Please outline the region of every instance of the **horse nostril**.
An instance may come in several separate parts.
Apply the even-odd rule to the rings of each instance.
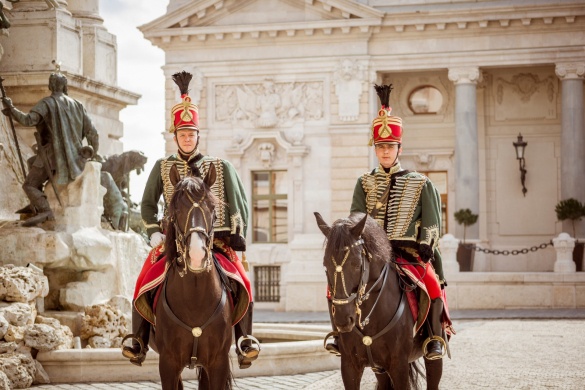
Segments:
[[[331,311],[333,316],[334,314],[335,316],[335,306],[332,306]]]

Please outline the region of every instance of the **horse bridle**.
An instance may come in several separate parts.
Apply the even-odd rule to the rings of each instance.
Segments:
[[[212,212],[212,219],[209,224],[201,204],[205,196],[204,194],[198,202],[195,202],[188,192],[186,195],[191,203],[191,207],[188,211],[184,229],[180,229],[178,222],[175,217],[171,219],[174,225],[176,237],[177,253],[178,253],[177,262],[184,264],[184,268],[178,272],[181,278],[186,275],[187,270],[196,273],[211,269],[213,264],[213,256],[212,252],[213,238],[213,227],[215,216]],[[213,313],[203,325],[194,327],[190,326],[177,317],[170,307],[166,297],[166,287],[167,279],[165,279],[162,289],[161,296],[161,300],[165,311],[174,322],[189,332],[193,335],[193,341],[191,357],[188,367],[192,369],[197,366],[201,366],[198,362],[198,341],[204,330],[220,315],[223,308],[226,303],[227,297],[226,289],[222,287],[222,295]],[[188,253],[188,239],[193,232],[200,233],[206,237],[206,245],[205,249],[206,253],[204,266],[200,270],[195,270],[190,267],[187,257]],[[195,226],[195,221],[193,213],[194,209],[199,209],[203,217],[205,224],[205,229],[201,226]]]
[[[349,304],[355,300],[356,310],[358,317],[357,326],[362,329],[369,323],[369,319],[378,302],[380,296],[379,294],[369,313],[363,321],[361,321],[361,306],[369,297],[371,292],[375,289],[378,284],[382,281],[382,290],[385,286],[388,274],[389,264],[386,263],[379,276],[366,293],[366,288],[368,283],[370,271],[370,261],[372,257],[365,247],[363,238],[360,237],[356,242],[349,246],[344,247],[345,254],[340,264],[336,262],[334,256],[331,256],[335,271],[333,284],[329,281],[329,285],[333,287],[332,296],[332,314],[335,314],[335,306],[339,306]],[[362,246],[360,254],[361,263],[360,266],[360,280],[357,290],[348,295],[343,268],[353,247]],[[345,297],[341,299],[336,299],[337,291],[337,286],[338,274],[340,275],[341,283]],[[326,277],[329,280],[329,276],[326,271]]]
[[[171,220],[175,228],[176,236],[175,240],[178,256],[176,260],[180,264],[182,263],[184,267],[179,273],[182,278],[188,270],[196,273],[211,269],[212,263],[213,228],[213,213],[211,224],[209,224],[204,211],[201,205],[205,195],[203,195],[199,201],[195,201],[188,192],[186,194],[191,203],[191,207],[188,211],[184,229],[181,230],[178,221],[174,216]],[[197,270],[191,268],[187,257],[189,249],[188,240],[193,232],[203,234],[206,240],[205,252],[206,252],[204,264],[202,268]],[[199,226],[195,226],[195,217],[193,211],[199,209],[205,222],[205,227]]]
[[[332,295],[332,314],[334,314],[336,305],[344,305],[356,300],[356,312],[358,316],[357,326],[352,329],[362,340],[362,342],[365,346],[370,366],[375,373],[380,374],[386,371],[375,364],[371,350],[371,346],[374,341],[382,336],[395,326],[401,317],[405,306],[404,291],[400,289],[401,294],[399,300],[399,304],[390,322],[381,330],[373,336],[364,335],[358,328],[362,329],[369,323],[369,319],[376,307],[386,283],[390,267],[390,262],[385,264],[379,276],[366,293],[366,289],[369,276],[369,262],[372,258],[371,254],[367,252],[365,246],[361,249],[361,269],[360,282],[356,291],[349,295],[345,284],[345,278],[343,272],[343,267],[349,256],[351,249],[360,245],[365,245],[361,237],[351,245],[344,248],[345,254],[343,260],[339,266],[332,255],[332,260],[335,267],[334,285]],[[379,293],[369,313],[362,323],[361,318],[361,304],[367,300],[380,281],[382,281]],[[347,299],[336,299],[337,274],[341,274],[342,286]],[[334,331],[325,336],[324,345],[325,345],[329,337],[337,332]],[[329,285],[331,285],[327,271],[326,273]]]

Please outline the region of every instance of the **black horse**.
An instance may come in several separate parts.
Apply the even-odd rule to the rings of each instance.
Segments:
[[[334,324],[338,331],[341,357],[341,372],[345,389],[359,389],[364,367],[372,367],[378,381],[378,389],[419,389],[418,377],[422,373],[416,362],[423,354],[423,343],[427,337],[419,332],[413,336],[415,322],[409,310],[406,297],[398,282],[398,276],[392,261],[392,249],[384,231],[374,219],[363,213],[353,213],[347,218],[335,221],[332,226],[328,226],[319,213],[315,213],[319,228],[327,238],[323,264],[325,268],[331,295],[330,307]],[[442,373],[442,360],[425,360],[427,389],[438,389]]]
[[[215,217],[214,210],[218,202],[210,189],[216,178],[215,167],[211,165],[205,179],[189,175],[181,180],[175,165],[171,168],[170,179],[176,188],[169,206],[169,220],[165,246],[165,252],[168,270],[155,310],[156,316],[156,329],[151,338],[151,345],[160,354],[159,369],[163,390],[172,390],[183,389],[181,373],[186,366],[199,368],[199,389],[232,389],[233,381],[230,364],[229,353],[232,340],[232,309],[212,254],[213,236],[213,228]]]

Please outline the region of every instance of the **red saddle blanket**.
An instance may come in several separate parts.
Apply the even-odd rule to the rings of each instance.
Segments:
[[[159,246],[152,249],[149,254],[137,281],[134,296],[134,304],[136,309],[141,316],[154,325],[156,321],[154,310],[161,290],[160,287],[165,279],[169,266]],[[232,325],[237,324],[245,314],[252,299],[251,285],[249,280],[241,263],[235,254],[232,254],[232,260],[230,260],[222,254],[214,251],[214,254],[223,270],[230,280],[234,281],[238,287],[235,292],[237,296],[234,303],[232,299],[233,310],[232,315]],[[155,294],[154,301],[151,307],[145,294],[154,290]]]
[[[423,281],[419,278],[418,273],[414,270],[414,266],[410,265],[407,261],[401,258],[395,259],[401,266],[395,265],[397,271],[402,277],[406,277],[419,289],[410,289],[406,288],[406,295],[413,318],[416,322],[414,330],[414,335],[418,332],[424,323],[429,313],[431,300],[427,289]],[[441,289],[441,298],[444,304],[444,310],[442,316],[442,321],[443,325],[448,335],[455,334],[450,317],[449,312],[446,293],[445,289]]]

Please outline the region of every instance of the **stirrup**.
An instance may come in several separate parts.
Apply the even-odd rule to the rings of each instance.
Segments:
[[[446,355],[447,351],[447,345],[445,341],[442,337],[434,335],[435,336],[428,337],[424,342],[422,347],[423,351],[423,357],[427,359],[428,360],[437,360],[441,359]],[[437,341],[441,344],[442,348],[442,354],[439,356],[433,356],[429,357],[428,354],[429,354],[428,349],[428,344],[432,341]]]
[[[123,338],[122,343],[122,355],[130,360],[131,363],[141,367],[146,357],[146,353],[147,351],[142,340],[138,337],[133,334],[128,334]],[[140,348],[139,353],[136,353],[132,350],[133,346],[124,346],[124,342],[129,339],[135,341],[139,344]]]
[[[329,344],[327,343],[328,339],[333,337],[338,337],[339,335],[340,334],[336,331],[332,331],[326,335],[324,339],[323,344],[324,349],[328,351],[330,353],[336,356],[341,356],[341,354],[338,348],[337,346],[336,348],[334,343]]]
[[[261,349],[260,343],[254,336],[248,335],[246,336],[242,336],[237,340],[236,345],[236,349],[238,360],[238,364],[240,369],[245,369],[250,367],[253,361],[257,359]],[[247,340],[251,341],[250,349],[246,353],[242,349],[242,342]]]
[[[255,337],[251,335],[241,336],[238,340],[236,344],[237,352],[242,356],[251,360],[255,360],[259,354],[261,349],[260,342]],[[257,346],[257,349],[253,349],[252,351],[244,352],[241,345],[243,341],[247,341],[248,340],[252,341],[251,347]]]

